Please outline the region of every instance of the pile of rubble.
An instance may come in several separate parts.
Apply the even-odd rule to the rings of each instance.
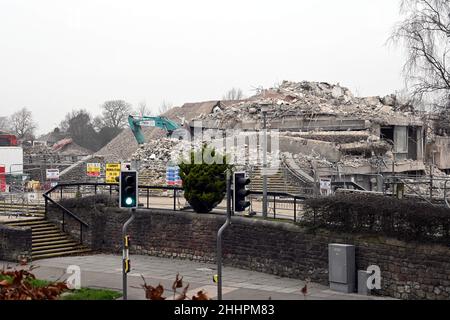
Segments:
[[[46,145],[35,145],[37,146],[24,147],[23,150],[24,154],[27,155],[35,155],[50,156],[55,154],[55,151],[50,147]]]
[[[389,95],[385,97],[370,97],[362,98],[354,97],[348,88],[321,82],[293,82],[285,81],[278,87],[264,90],[259,94],[245,101],[237,103],[225,109],[221,112],[199,116],[194,120],[214,120],[216,126],[231,128],[238,122],[242,121],[257,120],[261,118],[260,105],[268,105],[268,118],[296,117],[312,118],[319,115],[324,115],[365,119],[375,122],[382,123],[387,121],[394,117],[408,118],[415,119],[413,108],[408,104],[401,104],[395,95]]]
[[[210,140],[196,140],[190,141],[166,138],[162,138],[157,140],[151,140],[138,148],[132,155],[130,160],[136,163],[141,177],[144,177],[146,183],[153,185],[165,185],[166,172],[167,166],[177,165],[183,159],[189,159],[189,155],[192,150],[200,150],[205,143],[212,147],[220,154],[229,156],[229,161],[238,168],[258,165],[262,165],[262,151],[247,145],[240,146],[226,145],[222,139]],[[267,153],[267,162],[269,166],[280,160],[279,159],[278,149],[277,151]]]
[[[135,161],[138,165],[138,169],[141,177],[145,179],[145,183],[149,185],[157,185],[161,186],[166,185],[166,171],[168,165],[176,165],[181,158],[185,158],[189,152],[193,147],[192,144],[182,140],[164,138],[156,140],[150,140],[149,142],[142,145],[132,154],[130,160]],[[198,148],[202,144],[196,144],[193,148]]]

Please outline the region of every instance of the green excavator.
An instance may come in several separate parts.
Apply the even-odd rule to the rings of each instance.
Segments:
[[[181,128],[181,125],[165,117],[161,116],[135,116],[129,115],[128,120],[129,125],[135,137],[138,144],[141,145],[145,143],[145,138],[142,132],[142,126],[151,127],[155,127],[160,128],[166,131],[168,136],[169,136],[175,131]]]

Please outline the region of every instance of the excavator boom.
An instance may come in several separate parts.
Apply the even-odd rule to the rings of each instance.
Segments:
[[[145,138],[142,132],[142,126],[147,126],[160,128],[167,131],[169,135],[174,131],[180,128],[180,125],[173,121],[165,117],[159,116],[154,117],[150,116],[135,116],[129,115],[128,120],[129,125],[135,137],[138,144],[141,145],[145,143]]]

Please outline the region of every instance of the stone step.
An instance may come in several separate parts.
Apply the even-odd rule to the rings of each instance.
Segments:
[[[41,240],[43,241],[59,240],[64,239],[68,239],[68,236],[63,233],[59,232],[61,233],[57,233],[50,235],[38,235],[32,236],[32,242],[37,242]]]
[[[74,250],[64,251],[49,253],[42,253],[34,255],[34,253],[32,256],[33,260],[45,259],[48,258],[59,257],[68,256],[77,255],[90,253],[92,251],[89,249],[76,249]]]
[[[59,230],[56,226],[52,225],[42,225],[38,226],[33,226],[32,229],[33,232],[38,231],[44,231],[55,230]]]
[[[63,242],[56,244],[54,243],[36,246],[33,246],[32,251],[33,249],[33,253],[37,254],[38,253],[46,250],[61,249],[65,249],[72,250],[75,246],[79,246],[79,244],[73,241],[66,241],[68,242]]]
[[[12,227],[16,227],[31,228],[32,234],[32,257],[34,260],[39,259],[72,255],[88,253],[91,250],[85,246],[81,245],[74,239],[73,239],[67,234],[61,231],[56,225],[49,221],[45,220],[45,218],[38,218],[30,220],[16,221],[6,222],[5,224]],[[42,213],[44,216],[45,212]]]
[[[28,219],[24,221],[14,221],[3,223],[6,225],[16,227],[28,227],[39,226],[48,225],[48,224],[45,219],[41,218],[37,218],[39,219]]]
[[[32,244],[33,250],[34,248],[38,248],[55,245],[66,245],[74,242],[72,241],[74,240],[67,239],[65,240],[51,241],[33,242],[33,246]]]
[[[34,249],[33,250],[33,256],[44,254],[57,253],[62,253],[70,251],[82,249],[87,249],[78,243],[72,242],[73,243],[66,244],[66,245],[55,248],[42,247]]]
[[[60,230],[56,228],[49,230],[38,231],[32,230],[32,236],[33,238],[41,236],[50,236],[57,235],[61,234]]]
[[[66,235],[58,235],[60,236],[48,237],[44,237],[36,238],[32,239],[32,244],[35,245],[46,243],[50,244],[50,243],[59,241],[63,241],[72,240]]]

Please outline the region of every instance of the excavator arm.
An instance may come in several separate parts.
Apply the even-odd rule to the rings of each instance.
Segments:
[[[142,126],[155,127],[160,128],[167,131],[169,135],[174,131],[180,128],[180,125],[173,121],[165,117],[158,116],[154,117],[148,116],[135,116],[129,115],[128,120],[129,125],[139,145],[145,144],[145,138],[142,132]]]

